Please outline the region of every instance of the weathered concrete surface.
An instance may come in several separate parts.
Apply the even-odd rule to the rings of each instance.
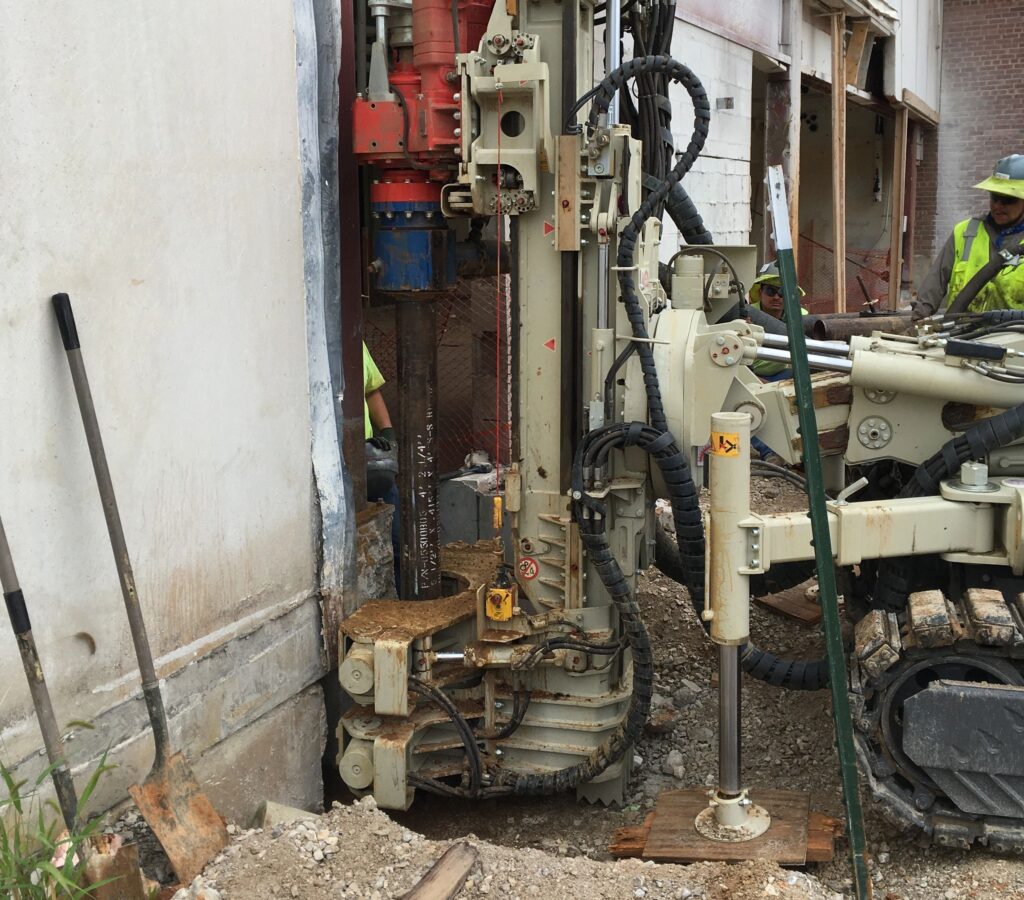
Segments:
[[[114,6],[71,0],[57,6],[12,0],[3,5],[0,58],[18,85],[0,92],[0,155],[5,209],[0,228],[0,379],[0,488],[5,522],[59,721],[75,718],[112,723],[70,745],[75,764],[109,741],[115,757],[144,724],[125,613],[90,461],[49,299],[58,290],[71,295],[151,641],[165,675],[192,664],[191,645],[206,650],[231,639],[235,624],[318,590],[310,453],[310,418],[294,22],[292,5],[184,0],[171,6]],[[0,746],[7,762],[24,759],[41,744],[7,617],[0,616]],[[202,742],[218,739],[302,687],[289,681],[279,688],[257,678],[250,712],[239,698],[223,729],[189,708],[206,685],[171,691],[172,718],[202,732]],[[300,671],[317,656],[299,657]]]
[[[311,596],[283,606],[274,617],[174,673],[162,683],[174,748],[182,748],[193,762],[219,744],[232,738],[322,678],[327,669],[320,633],[319,609],[315,597]],[[73,729],[67,746],[77,784],[85,783],[103,752],[108,751],[107,762],[117,767],[102,777],[90,807],[97,811],[116,806],[127,794],[128,785],[145,778],[153,762],[153,744],[150,729],[140,730],[147,714],[140,694],[111,708],[93,720],[91,729]],[[47,763],[41,754],[33,754],[15,767],[18,778],[34,779]],[[288,784],[282,774],[280,784]],[[284,740],[283,734],[273,740]]]
[[[357,515],[357,559],[358,595],[345,604],[345,615],[350,615],[366,600],[397,596],[393,565],[393,549],[391,541],[391,525],[393,506],[381,503],[370,504]]]
[[[218,812],[230,821],[247,826],[251,823],[261,803],[266,800],[279,804],[319,811],[323,804],[323,786],[321,764],[326,738],[326,724],[322,691],[318,685],[314,685],[274,709],[239,732],[214,747],[194,763],[194,771]]]

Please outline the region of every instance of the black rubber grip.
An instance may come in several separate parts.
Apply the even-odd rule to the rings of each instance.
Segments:
[[[70,299],[67,293],[59,293],[52,296],[52,301],[64,347],[66,351],[80,349],[80,343]]]
[[[954,357],[995,360],[1000,361],[1005,357],[1006,348],[998,345],[985,343],[980,341],[969,341],[949,339],[945,348],[946,355]]]
[[[22,591],[20,589],[5,593],[4,596],[13,630],[16,635],[21,636],[29,632],[31,628],[29,617]]]

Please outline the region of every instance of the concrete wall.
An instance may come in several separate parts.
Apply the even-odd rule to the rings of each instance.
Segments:
[[[8,88],[0,94],[0,160],[5,208],[0,227],[0,294],[4,299],[0,347],[5,389],[0,394],[0,507],[24,589],[58,717],[91,720],[98,726],[68,745],[79,770],[106,746],[123,766],[108,779],[111,803],[150,762],[137,674],[111,552],[66,364],[49,303],[51,293],[67,290],[73,301],[153,648],[166,687],[175,737],[197,756],[286,701],[322,674],[317,604],[319,520],[311,477],[307,303],[293,5],[185,0],[171,6],[13,1],[6,5],[0,47]],[[37,769],[39,739],[13,638],[6,620],[0,626],[0,752],[6,762]]]
[[[708,140],[701,156],[682,183],[696,204],[717,244],[747,244],[751,229],[750,198],[750,172],[752,73],[752,50],[686,21],[677,21],[673,36],[672,51],[675,58],[685,62],[700,78],[709,96],[712,113]],[[692,103],[682,86],[672,85],[670,91],[673,108],[672,128],[676,148],[685,148],[690,139],[693,124]],[[673,223],[666,217],[661,256],[666,259],[678,248],[679,238]]]

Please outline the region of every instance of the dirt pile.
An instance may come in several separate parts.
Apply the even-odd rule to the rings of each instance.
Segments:
[[[201,888],[226,900],[238,898],[359,898],[363,900],[386,900],[400,896],[413,887],[451,843],[446,841],[431,841],[393,821],[368,798],[351,805],[336,805],[329,813],[285,826],[238,832],[222,855],[205,871]],[[478,850],[478,860],[458,897],[469,898],[547,898],[571,895],[580,898],[643,898],[659,900],[674,898],[810,898],[814,900],[834,897],[812,877],[762,862],[739,865],[699,864],[685,867],[659,865],[633,860],[608,863],[580,857],[560,858],[542,851],[497,846],[469,835],[465,838]],[[183,891],[179,900],[189,900],[189,892]]]

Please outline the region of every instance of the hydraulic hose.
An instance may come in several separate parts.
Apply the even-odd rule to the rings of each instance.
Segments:
[[[782,320],[778,319],[749,304],[743,304],[742,313],[739,302],[732,307],[719,319],[717,323],[723,323],[743,318],[748,319],[751,323],[760,327],[768,334],[787,335],[786,325]]]
[[[667,195],[664,203],[665,209],[687,244],[694,245],[710,245],[714,243],[713,236],[707,228],[700,213],[683,186],[681,182],[674,185]],[[656,190],[662,182],[653,176],[645,173],[643,177],[643,186],[649,190]]]
[[[1008,445],[1024,437],[1024,403],[974,425],[962,434],[949,440],[936,453],[917,468],[912,479],[900,490],[899,497],[920,497],[938,495],[941,481],[958,474],[962,463],[974,459],[983,459],[992,451]],[[899,611],[905,608],[917,571],[918,557],[899,557],[880,560],[874,594],[874,605],[892,611]]]
[[[624,723],[583,761],[552,773],[542,774],[504,772],[498,775],[497,786],[510,786],[517,795],[547,795],[567,790],[595,778],[620,759],[640,736],[648,715],[653,691],[654,665],[650,640],[628,582],[611,550],[605,530],[607,511],[604,502],[588,495],[584,481],[584,462],[590,444],[599,442],[600,448],[591,458],[593,465],[603,466],[611,449],[637,446],[649,453],[659,466],[672,496],[677,532],[703,545],[703,537],[695,489],[687,459],[667,432],[658,430],[645,423],[613,423],[591,432],[578,447],[572,471],[573,516],[579,525],[581,541],[618,610],[623,632],[632,655],[633,671],[633,690]],[[693,505],[678,502],[692,495]],[[696,518],[684,507],[697,510]]]
[[[658,188],[650,193],[632,217],[619,238],[617,264],[621,298],[635,338],[646,390],[649,420],[658,431],[669,432],[659,389],[653,351],[649,341],[644,311],[637,293],[634,271],[636,247],[641,231],[649,218],[653,217],[671,190],[693,166],[707,139],[710,117],[710,106],[706,92],[699,80],[689,68],[668,56],[656,55],[633,59],[607,75],[594,91],[580,99],[570,112],[571,120],[593,93],[593,101],[587,123],[588,132],[596,131],[600,117],[606,114],[615,95],[631,80],[643,75],[656,73],[682,85],[690,95],[694,108],[694,130],[689,144],[666,179]],[[571,131],[580,131],[570,120],[566,127]]]
[[[651,346],[642,305],[636,291],[634,272],[636,245],[642,228],[654,210],[693,165],[707,138],[710,116],[707,94],[700,82],[688,67],[666,56],[636,58],[608,75],[593,93],[593,102],[587,122],[588,131],[593,132],[616,92],[639,73],[655,71],[684,86],[693,101],[695,118],[691,141],[662,185],[650,194],[633,216],[620,237],[617,261],[620,292],[636,340],[634,344],[641,363],[651,426],[675,447],[674,438],[668,430]],[[669,487],[684,586],[688,588],[698,617],[704,611],[704,538],[702,517],[688,462],[681,453],[677,485],[664,478]],[[776,686],[812,690],[823,687],[829,682],[825,660],[801,661],[785,660],[748,644],[741,650],[741,665],[749,674]],[[586,100],[577,102],[578,109]]]

